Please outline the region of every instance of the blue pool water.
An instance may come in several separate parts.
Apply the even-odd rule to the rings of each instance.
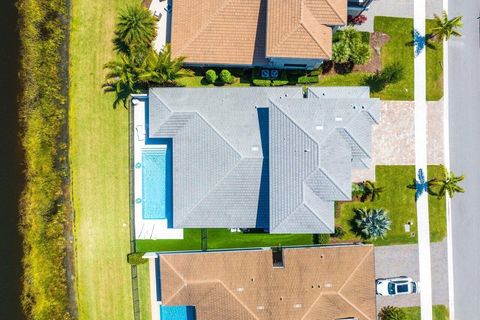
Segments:
[[[194,320],[196,319],[195,308],[192,306],[161,306],[160,309],[161,320]]]
[[[147,149],[142,150],[142,162],[141,166],[142,174],[142,199],[139,200],[142,202],[142,211],[143,219],[167,219],[171,222],[172,212],[172,175],[171,154],[170,145],[163,148]]]

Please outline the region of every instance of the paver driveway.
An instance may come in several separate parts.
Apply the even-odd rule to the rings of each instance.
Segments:
[[[383,246],[375,248],[375,273],[376,279],[383,278],[401,276],[410,276],[414,281],[418,281],[419,276],[418,249],[418,245],[397,245],[395,246]],[[432,282],[432,301],[434,305],[440,304],[448,306],[448,281],[447,258],[447,244],[445,240],[441,242],[431,244]],[[420,306],[420,295],[404,295],[406,296],[387,297],[377,296],[377,310],[379,310],[384,306],[388,305],[399,306]],[[420,293],[421,291],[421,282],[420,284]]]

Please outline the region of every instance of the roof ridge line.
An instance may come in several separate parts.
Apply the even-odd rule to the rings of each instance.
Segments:
[[[222,280],[218,279],[217,280],[225,289],[231,295],[245,308],[255,319],[259,320],[259,319],[240,299],[226,286]]]
[[[307,209],[311,211],[314,216],[326,227],[331,230],[326,222],[314,212],[314,210],[307,204],[309,203],[304,202],[303,204]]]
[[[237,162],[236,162],[234,166],[228,170],[224,176],[216,182],[214,186],[212,186],[209,190],[192,208],[193,209],[188,210],[187,215],[188,215],[193,211],[210,195],[213,190],[231,174],[231,172],[237,168],[240,162],[241,162],[246,158],[244,158],[240,156],[240,160]],[[185,220],[186,220],[187,216],[186,218],[182,220],[182,225]]]
[[[364,147],[359,143],[349,131],[347,128],[343,127],[338,127],[337,130],[344,130],[347,134],[357,145],[369,158],[371,158],[370,153],[366,151]],[[347,142],[348,144],[348,141]]]
[[[308,137],[313,143],[317,145],[317,148],[320,148],[320,144],[316,142],[314,138],[299,126],[298,123],[287,114],[274,102],[269,98],[270,102],[280,111],[281,111],[283,115],[291,121],[295,126],[296,127]],[[310,172],[309,176],[311,174]]]
[[[224,10],[226,6],[232,2],[234,0],[224,0],[224,2],[222,6],[212,14],[211,15],[211,19],[210,19],[205,23],[203,25],[191,39],[190,41],[185,43],[180,50],[177,51],[181,57],[183,49],[187,47],[199,37],[201,33],[203,33],[206,28],[210,25],[214,17],[216,17],[220,11]]]
[[[330,2],[330,0],[324,0],[332,10],[339,19],[344,24],[346,24],[347,21],[344,21],[341,17],[339,13],[333,6]],[[303,1],[302,2],[303,4]]]
[[[361,314],[368,320],[374,320],[368,316],[360,309],[344,296],[342,293],[338,292],[337,291],[337,295],[340,297],[348,304],[353,308],[359,312]]]
[[[299,26],[296,26],[287,34],[282,38],[282,40],[276,43],[275,42],[274,50],[278,50],[278,47],[282,46],[283,44],[287,42],[290,36],[292,36],[293,33],[299,29]],[[271,57],[276,56],[272,54]],[[268,33],[267,34],[268,36]]]
[[[285,222],[285,221],[289,216],[288,214],[287,217],[283,218],[275,227],[274,229],[273,227],[272,229],[272,225],[270,224],[269,228],[270,230],[270,234],[271,232],[271,231],[275,229],[277,227],[281,225],[281,224]],[[290,213],[296,211],[299,207],[303,205],[303,202],[302,202],[296,206]],[[302,191],[302,199],[303,197],[303,189]]]
[[[309,9],[304,3],[304,1],[302,1],[301,7],[300,24],[303,28],[310,36],[314,41],[319,48],[324,52],[325,56],[329,56],[328,55],[325,49],[321,46],[319,42],[306,25],[303,20],[303,17],[304,11],[309,13],[308,14],[317,22],[318,22]],[[322,25],[328,27],[324,24],[320,24]]]
[[[322,172],[333,185],[346,197],[349,198],[349,196],[339,187],[324,169],[319,167],[318,169]],[[327,201],[331,201],[333,200],[329,200]]]
[[[165,259],[160,255],[159,256],[159,265],[160,263],[160,259],[166,263],[173,271],[183,282],[183,284],[167,301],[164,302],[167,303],[172,300],[175,296],[185,288],[186,284],[186,279]]]
[[[316,299],[313,301],[309,308],[308,308],[300,319],[301,320],[305,319],[305,317],[309,314],[311,310],[318,301],[324,294],[323,292],[320,292]]]
[[[340,294],[343,289],[345,286],[350,280],[359,268],[364,262],[368,255],[373,249],[375,247],[371,246],[370,245],[370,250],[365,254],[364,255],[361,260],[350,274],[340,288],[339,287],[338,293]]]

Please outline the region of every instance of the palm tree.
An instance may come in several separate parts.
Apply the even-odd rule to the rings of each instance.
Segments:
[[[439,185],[438,197],[443,198],[448,192],[449,197],[452,198],[456,192],[463,193],[465,192],[465,190],[457,184],[463,180],[464,180],[464,175],[458,176],[457,176],[451,171],[449,172],[445,167],[444,170],[444,178],[436,182],[436,185]]]
[[[444,10],[441,16],[435,15],[435,26],[430,33],[439,41],[448,40],[452,36],[461,36],[461,33],[457,29],[461,28],[463,25],[461,16],[455,17],[449,20],[446,10],[445,12]]]
[[[388,216],[388,212],[381,208],[367,209],[355,208],[354,211],[356,215],[354,222],[358,234],[365,239],[369,239],[374,240],[378,238],[384,238],[386,234],[390,228],[391,222]]]
[[[134,50],[138,48],[150,48],[152,41],[157,37],[156,24],[156,20],[149,10],[140,6],[130,6],[120,13],[115,30],[115,37],[113,41],[117,51],[122,53],[129,54]]]
[[[367,180],[363,182],[363,189],[364,191],[362,196],[361,199],[362,202],[368,200],[366,199],[370,199],[370,201],[374,201],[378,199],[379,199],[380,195],[384,190],[384,188],[382,187],[377,187],[375,183],[369,180]]]
[[[146,66],[135,61],[133,57],[123,54],[119,54],[119,57],[115,60],[110,61],[109,63],[105,64],[104,68],[109,70],[105,78],[105,82],[102,86],[105,93],[110,92],[116,92],[116,98],[114,102],[114,108],[121,102],[126,107],[129,102],[130,95],[136,93],[140,93],[146,89],[148,81],[148,79],[140,79],[141,75],[145,74],[145,68]]]
[[[142,80],[146,80],[154,84],[164,86],[176,86],[178,78],[186,77],[190,77],[194,75],[193,71],[183,68],[183,63],[186,57],[180,57],[172,58],[170,44],[167,44],[160,53],[156,53],[152,49],[147,59],[147,71],[139,77]]]

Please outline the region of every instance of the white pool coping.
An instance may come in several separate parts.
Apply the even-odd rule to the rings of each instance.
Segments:
[[[142,163],[142,150],[147,149],[149,150],[165,148],[165,145],[146,144],[146,131],[145,114],[146,110],[147,96],[137,96],[132,99],[133,115],[133,134],[134,160],[132,164],[134,168],[134,201],[135,239],[183,239],[183,229],[176,229],[168,228],[166,219],[143,219],[142,210],[142,202],[138,203],[135,200],[139,198],[142,199],[142,167],[135,169],[135,163]]]

